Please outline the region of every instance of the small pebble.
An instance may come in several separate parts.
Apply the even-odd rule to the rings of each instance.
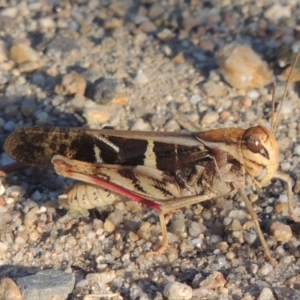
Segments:
[[[104,106],[97,106],[99,107],[91,108],[85,108],[83,112],[83,114],[88,124],[93,125],[97,125],[107,123],[112,117],[116,112],[111,108]]]
[[[188,300],[192,298],[193,292],[191,287],[185,284],[177,282],[169,282],[164,288],[163,293],[165,297],[167,297],[168,300]]]
[[[54,18],[48,17],[43,17],[45,18],[40,18],[38,21],[40,27],[44,29],[48,29],[55,28],[56,26],[56,24],[54,20],[52,19]]]
[[[220,242],[216,245],[216,248],[220,250],[221,252],[226,253],[227,253],[229,246],[227,242],[222,242],[224,241]]]
[[[14,198],[14,199],[18,199],[25,194],[25,193],[24,189],[20,186],[13,185],[13,186],[8,187],[5,191],[5,193],[6,195]]]
[[[136,284],[132,284],[131,286],[130,284],[130,299],[149,300],[149,298],[145,292]]]
[[[31,229],[34,225],[38,218],[38,215],[40,211],[39,207],[34,207],[30,210],[29,210],[25,216],[24,221],[24,226],[29,229]]]
[[[300,145],[296,145],[293,151],[294,151],[294,154],[300,156]]]
[[[46,54],[51,57],[58,59],[70,57],[74,55],[79,52],[79,47],[77,44],[77,40],[59,35],[58,33],[50,42],[47,46],[46,50]]]
[[[97,79],[93,84],[89,85],[87,92],[87,96],[91,99],[93,99],[96,103],[101,104],[106,104],[113,100],[117,93],[118,81],[117,81],[113,79]]]
[[[274,298],[274,296],[272,290],[269,288],[263,288],[263,289],[257,299],[258,300],[273,300]]]
[[[137,242],[135,241],[139,240],[139,236],[132,232],[129,232],[128,237],[129,235],[129,237],[132,242]]]
[[[236,219],[235,218],[229,226],[228,225],[228,230],[235,231],[242,231],[242,227],[240,221]]]
[[[106,19],[104,23],[104,28],[107,30],[113,30],[117,28],[121,28],[123,25],[123,20],[118,18],[111,17],[111,18]]]
[[[165,28],[163,30],[157,33],[157,36],[160,40],[165,42],[170,40],[170,39],[174,37],[174,33],[169,29]]]
[[[55,91],[57,94],[65,96],[66,95],[71,95],[75,94],[76,95],[83,96],[85,92],[86,86],[86,80],[75,71],[71,71],[71,72],[63,76],[62,80],[60,85],[55,86]]]
[[[32,200],[37,202],[41,200],[42,198],[42,196],[40,192],[39,191],[35,191],[31,196],[31,198]]]
[[[248,245],[250,245],[250,246],[254,244],[254,243],[257,239],[257,234],[253,232],[254,233],[250,232],[244,232],[244,238]]]
[[[250,269],[252,274],[256,274],[257,273],[259,268],[257,264],[251,264],[251,265]]]
[[[209,111],[211,112],[208,112],[203,116],[202,121],[204,124],[210,124],[216,122],[219,118],[219,114],[217,112]]]
[[[247,96],[251,99],[253,100],[257,100],[260,96],[260,93],[256,90],[251,90],[247,92]]]
[[[285,5],[284,6],[280,4],[276,3],[277,4],[274,4],[269,8],[265,11],[264,16],[265,18],[276,22],[277,21],[280,19],[289,18],[291,17],[291,9],[289,6]]]
[[[113,232],[115,230],[115,226],[112,222],[111,220],[106,219],[104,223],[104,229],[109,232]]]
[[[252,105],[252,99],[250,97],[246,97],[244,98],[240,101],[240,102],[242,106],[246,108],[250,108]]]
[[[201,101],[202,101],[203,98],[199,95],[193,95],[190,99],[191,104],[197,104]]]
[[[0,13],[1,17],[9,17],[13,19],[17,17],[18,13],[18,11],[17,7],[9,7],[2,9]]]
[[[149,80],[147,76],[145,74],[141,69],[139,69],[135,78],[135,82],[140,85],[143,85],[149,82]]]
[[[293,236],[293,234],[290,226],[287,225],[280,222],[275,222],[271,225],[270,229],[270,233],[275,237],[277,241],[283,242],[287,242],[290,241]]]
[[[0,196],[2,196],[5,192],[5,187],[3,185],[1,179],[0,182]]]
[[[4,41],[0,40],[0,63],[1,63],[8,60],[8,50]]]
[[[35,62],[39,61],[39,54],[33,49],[25,44],[17,44],[12,47],[10,51],[10,59],[14,61],[15,63],[20,64],[27,62]]]
[[[196,222],[192,222],[189,229],[189,235],[193,237],[195,237],[199,236],[199,235],[202,231],[200,226],[199,223]]]
[[[219,118],[220,116],[220,120],[225,120],[229,118],[231,114],[229,111],[223,111],[221,112]]]
[[[186,226],[184,216],[183,214],[176,214],[172,219],[171,224],[169,228],[169,232],[170,232],[176,235],[180,235],[185,232],[186,228]]]
[[[249,89],[260,88],[270,83],[272,78],[272,74],[267,65],[249,46],[236,44],[231,44],[226,46],[221,50],[219,62],[220,64],[220,72],[224,77],[227,82],[232,86],[238,89]]]
[[[133,130],[141,130],[139,131],[143,130],[144,131],[151,130],[150,124],[149,123],[144,121],[142,118],[138,118],[131,127],[130,129]]]
[[[273,270],[273,268],[271,264],[267,263],[265,263],[258,271],[258,276],[266,276],[272,272]]]
[[[107,217],[107,220],[110,220],[112,223],[116,227],[123,223],[123,212],[122,212],[118,210],[117,210],[113,212]]]
[[[49,114],[45,111],[36,111],[35,114],[36,117],[40,123],[46,123],[49,119]]]
[[[22,102],[21,107],[21,111],[23,115],[29,118],[33,117],[35,112],[37,108],[37,105],[36,107],[35,102],[30,99],[24,99]]]

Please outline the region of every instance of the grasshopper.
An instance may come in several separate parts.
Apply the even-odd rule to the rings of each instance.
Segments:
[[[287,186],[289,208],[292,219],[296,221],[300,220],[293,212],[292,195],[292,179],[286,174],[278,171],[279,159],[278,146],[274,135],[278,123],[283,101],[286,97],[289,79],[299,56],[298,54],[291,70],[280,105],[275,119],[275,98],[273,94],[272,119],[270,131],[262,126],[255,126],[247,129],[233,128],[226,128],[193,133],[123,131],[107,129],[98,130],[62,127],[31,127],[18,129],[9,136],[5,144],[5,152],[19,162],[38,167],[54,167],[57,174],[83,182],[61,197],[61,202],[65,207],[75,210],[88,209],[114,203],[120,199],[115,195],[121,195],[146,205],[158,211],[162,235],[162,245],[160,252],[165,250],[168,245],[165,216],[172,211],[194,204],[238,192],[242,198],[252,218],[264,251],[265,256],[274,266],[275,263],[261,230],[257,216],[244,190],[246,176],[252,178],[253,183],[260,187],[266,187],[273,178],[282,180]]]

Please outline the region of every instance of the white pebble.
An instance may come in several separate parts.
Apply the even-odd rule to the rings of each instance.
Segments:
[[[20,236],[17,236],[15,240],[15,244],[24,244],[26,242],[24,238]]]
[[[149,82],[149,80],[148,78],[145,74],[141,69],[139,69],[135,78],[135,82],[138,84],[143,85]]]
[[[45,17],[40,19],[39,18],[38,22],[40,26],[44,29],[54,28],[56,25],[55,20],[54,22],[53,18],[49,17]]]
[[[282,263],[282,265],[290,265],[294,260],[295,259],[294,256],[290,255],[288,256],[286,256],[281,259],[280,263]]]
[[[0,62],[4,62],[4,61],[8,60],[8,51],[6,45],[4,41],[0,40]]]
[[[225,217],[223,221],[224,226],[227,226],[231,224],[233,220],[231,217]]]
[[[89,284],[88,280],[84,279],[80,281],[76,284],[77,289],[78,288],[84,288],[88,286]]]
[[[220,267],[224,267],[226,263],[226,257],[224,256],[222,256],[218,258],[218,264]]]
[[[251,90],[247,92],[247,96],[253,100],[254,100],[258,99],[260,95],[258,91],[256,90]]]
[[[300,156],[300,145],[296,145],[294,149],[294,154]]]
[[[2,196],[5,192],[5,188],[2,183],[0,179],[0,196]]]
[[[210,124],[216,122],[219,118],[219,114],[217,112],[211,111],[209,112],[207,112],[203,117],[202,122],[208,124]]]
[[[48,212],[47,211],[47,207],[43,206],[41,206],[40,209],[40,213]]]
[[[9,209],[5,206],[0,206],[0,213],[6,213],[8,210]]]
[[[4,254],[7,250],[8,249],[8,245],[6,243],[0,242],[0,254]]]
[[[11,186],[7,188],[5,192],[6,196],[13,197],[14,199],[18,199],[20,196],[24,195],[25,192],[21,186],[13,185],[15,186]]]
[[[167,297],[168,300],[187,300],[192,298],[192,296],[193,292],[191,287],[185,284],[177,282],[169,282],[165,287],[163,293],[165,297]]]
[[[6,8],[1,10],[1,13],[0,13],[2,17],[9,17],[13,19],[17,17],[18,11],[19,10],[15,7],[8,7]]]
[[[149,123],[144,121],[142,118],[138,118],[133,125],[132,124],[131,130],[142,130],[146,131],[151,129]]]
[[[22,252],[18,252],[14,257],[13,259],[14,263],[19,263],[23,261],[23,253]]]
[[[295,41],[292,45],[291,47],[294,53],[296,53],[300,52],[300,41]]]
[[[194,246],[200,248],[203,243],[203,240],[199,238],[195,238],[197,239],[192,239],[191,242]]]
[[[250,268],[252,274],[256,274],[258,271],[258,265],[256,264],[252,264]]]
[[[288,196],[284,194],[282,194],[281,196],[280,194],[278,201],[281,203],[287,203],[288,201]]]
[[[193,95],[190,99],[190,103],[193,104],[198,104],[203,98],[199,95]]]
[[[189,229],[189,233],[192,237],[196,237],[199,236],[200,232],[201,234],[201,229],[199,223],[195,222],[192,222]]]
[[[14,224],[17,226],[15,227],[20,227],[22,225],[22,221],[21,218],[18,217],[14,219]]]
[[[246,212],[243,210],[231,210],[228,216],[229,217],[233,218],[231,219],[243,220],[247,217],[247,212]]]
[[[24,226],[27,228],[32,228],[37,219],[39,212],[39,207],[33,207],[33,208],[29,210],[25,216],[24,221]]]
[[[292,104],[291,101],[287,101],[283,103],[282,109],[281,111],[282,115],[290,115],[292,114],[294,109]]]
[[[271,264],[267,263],[265,263],[260,269],[258,272],[258,275],[261,276],[265,276],[272,272],[273,270],[273,268]]]
[[[10,205],[11,204],[15,203],[15,198],[11,197],[5,197],[5,200],[6,204]]]
[[[122,222],[123,224],[123,212],[118,210],[117,210],[113,212],[108,216],[108,218],[106,219],[110,220],[115,227],[119,226]]]
[[[172,50],[168,45],[164,45],[162,48],[163,51],[166,56],[168,56],[172,55]]]
[[[264,12],[264,17],[269,20],[276,22],[280,19],[285,18],[291,18],[291,7],[289,6],[285,6],[275,3],[277,4],[274,4]]]
[[[296,216],[300,216],[300,207],[296,207],[295,209],[294,207],[294,213]]]
[[[248,232],[244,232],[244,238],[248,245],[254,245],[252,244],[256,241],[257,237],[257,234],[253,232],[254,233]]]
[[[211,235],[211,239],[210,239],[212,243],[217,243],[222,241],[222,238],[218,235]]]
[[[269,300],[274,299],[273,296],[274,296],[271,290],[272,289],[265,287],[267,288],[264,288],[257,299],[258,300]]]
[[[265,210],[267,214],[268,213],[269,214],[270,212],[271,214],[274,209],[272,206],[267,206]]]

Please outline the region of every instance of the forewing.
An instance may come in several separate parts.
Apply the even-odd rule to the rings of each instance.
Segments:
[[[130,166],[142,165],[172,173],[176,170],[183,168],[195,163],[208,156],[208,151],[206,147],[194,137],[193,133],[152,132],[132,131],[100,130],[95,130],[80,128],[54,127],[29,127],[19,129],[12,133],[8,138],[5,144],[5,149],[6,153],[16,160],[32,166],[52,168],[51,159],[54,155],[61,155],[68,158],[86,162],[99,164],[103,163]]]

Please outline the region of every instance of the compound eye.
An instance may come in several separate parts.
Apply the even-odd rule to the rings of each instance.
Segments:
[[[246,147],[251,151],[254,153],[260,153],[260,152],[262,148],[261,141],[257,135],[253,134],[252,133],[245,141]]]
[[[273,153],[273,149],[274,145],[273,138],[268,131],[268,130],[261,126],[256,126],[258,127],[252,127],[246,130],[245,131],[242,138],[244,146],[250,151],[255,154],[259,154],[263,156],[264,158],[269,159],[270,159],[269,155],[270,155],[268,150],[271,150],[271,153]],[[276,140],[275,143],[276,148],[276,144]]]
[[[266,151],[264,147],[261,142],[261,140],[258,135],[254,134],[253,134],[246,138],[245,143],[246,147],[252,152],[255,153],[259,153],[263,156],[266,157],[268,156]]]

